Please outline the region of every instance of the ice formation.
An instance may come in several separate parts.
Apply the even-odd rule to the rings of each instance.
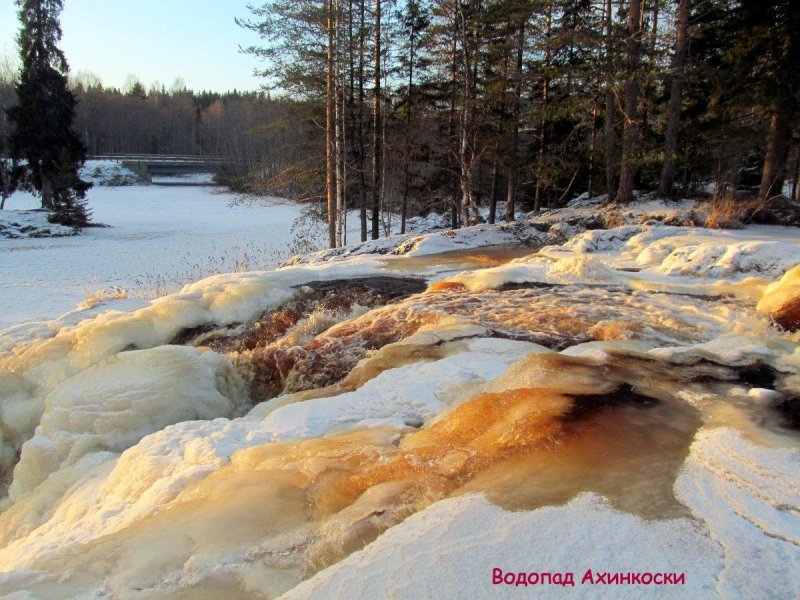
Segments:
[[[578,203],[560,213],[565,225],[545,234],[535,228],[481,227],[452,234],[415,235],[311,256],[274,271],[214,276],[146,305],[62,319],[47,331],[31,326],[10,331],[0,345],[0,417],[4,482],[8,491],[0,518],[0,593],[27,598],[96,597],[403,598],[513,595],[516,590],[492,584],[492,569],[559,571],[666,571],[686,574],[686,585],[668,590],[695,598],[796,597],[800,592],[800,507],[797,400],[800,395],[800,354],[795,337],[774,326],[770,303],[795,299],[800,245],[781,227],[755,227],[727,233],[641,222],[579,233],[565,216],[596,210]],[[577,598],[595,592],[639,599],[665,590],[638,586],[591,589],[577,585],[558,594]],[[565,244],[552,244],[558,232],[575,234]]]

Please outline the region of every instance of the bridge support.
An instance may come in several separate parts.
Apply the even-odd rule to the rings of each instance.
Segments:
[[[152,183],[152,176],[149,170],[149,166],[146,162],[140,161],[124,161],[124,160],[119,163],[124,167],[135,173],[139,178],[148,183]]]

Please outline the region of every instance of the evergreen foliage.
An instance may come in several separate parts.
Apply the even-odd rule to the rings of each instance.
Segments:
[[[9,141],[12,157],[26,162],[31,184],[41,195],[43,208],[52,210],[50,221],[77,227],[88,225],[89,217],[84,198],[91,184],[82,181],[77,174],[86,159],[86,147],[72,128],[75,115],[76,99],[68,87],[66,58],[58,46],[61,36],[59,18],[64,0],[17,0],[21,25],[18,40],[22,65],[20,80],[16,88],[18,104],[7,112],[13,128]]]

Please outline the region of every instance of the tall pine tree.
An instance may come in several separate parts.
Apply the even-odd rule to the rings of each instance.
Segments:
[[[51,221],[78,227],[88,224],[85,196],[91,184],[81,181],[77,172],[86,160],[86,148],[73,129],[76,101],[67,84],[67,63],[63,53],[58,46],[61,36],[59,19],[64,0],[17,0],[21,28],[17,38],[22,62],[22,72],[17,89],[18,105],[7,111],[14,130],[9,139],[12,157],[26,160],[33,187],[41,193],[42,207],[52,211]]]

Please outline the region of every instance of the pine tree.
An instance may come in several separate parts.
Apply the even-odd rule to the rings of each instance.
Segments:
[[[67,86],[67,61],[58,46],[61,36],[59,17],[64,0],[17,0],[21,27],[18,37],[22,67],[20,81],[17,87],[18,105],[7,111],[15,129],[10,138],[11,153],[14,158],[26,160],[33,187],[41,194],[43,208],[52,210],[51,221],[77,227],[87,225],[89,218],[84,197],[91,184],[82,181],[77,172],[86,160],[86,148],[72,127],[75,116],[76,99]]]
[[[641,134],[638,112],[638,95],[640,68],[639,63],[641,51],[640,43],[641,29],[641,0],[630,0],[628,7],[628,23],[626,44],[626,80],[624,90],[624,115],[623,136],[621,158],[621,169],[616,199],[619,204],[629,202],[632,198],[637,155],[640,150]]]
[[[668,112],[667,116],[668,120],[665,138],[665,151],[659,190],[660,196],[668,196],[672,195],[674,181],[676,170],[676,153],[680,123],[681,107],[685,77],[686,54],[688,49],[689,9],[689,0],[680,0],[679,4],[677,26],[676,45],[671,67],[671,84]]]

